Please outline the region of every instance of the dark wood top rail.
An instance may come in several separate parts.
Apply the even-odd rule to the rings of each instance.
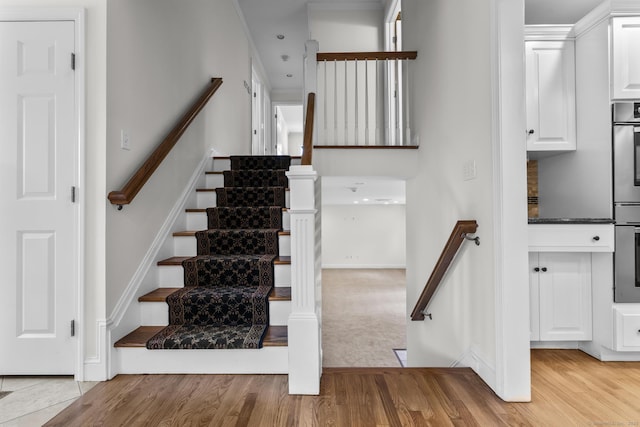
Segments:
[[[456,223],[450,236],[414,308],[411,314],[411,321],[424,320],[425,316],[424,312],[431,299],[462,243],[465,239],[465,234],[472,234],[476,232],[478,226],[476,220],[461,220]]]
[[[171,150],[185,131],[221,85],[223,80],[220,78],[212,78],[210,82],[196,101],[192,105],[176,125],[143,164],[134,174],[121,190],[109,192],[108,198],[112,204],[118,205],[118,209],[122,209],[123,205],[130,204],[134,198]]]
[[[309,92],[307,100],[307,107],[304,128],[303,151],[301,161],[301,165],[312,165],[313,137],[315,102],[315,93]]]
[[[326,53],[318,52],[316,59],[318,61],[329,61],[368,60],[413,60],[417,58],[417,51],[390,51],[388,52],[332,52]]]

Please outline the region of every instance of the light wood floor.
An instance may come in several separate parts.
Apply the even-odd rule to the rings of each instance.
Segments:
[[[532,403],[504,403],[470,369],[326,368],[322,378],[320,396],[288,396],[287,391],[287,377],[282,375],[122,375],[96,386],[48,423],[47,426],[363,426],[613,426],[640,426],[640,363],[602,363],[576,350],[532,350]]]

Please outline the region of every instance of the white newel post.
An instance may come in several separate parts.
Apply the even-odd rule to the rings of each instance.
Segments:
[[[291,240],[292,310],[288,320],[289,376],[289,394],[319,395],[322,368],[321,345],[321,306],[319,212],[316,208],[316,185],[317,175],[312,166],[292,166],[287,174],[289,180],[290,198]]]

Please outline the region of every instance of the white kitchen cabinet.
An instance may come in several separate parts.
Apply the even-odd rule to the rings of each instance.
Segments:
[[[640,99],[640,16],[636,17],[614,17],[611,21],[612,34],[611,89],[611,95],[613,100],[632,99]]]
[[[574,41],[570,40],[562,41],[525,41],[526,63],[526,104],[527,126],[527,150],[535,152],[571,151],[576,149],[576,110],[575,77],[575,50]]]
[[[530,275],[531,341],[584,341],[592,339],[591,263],[591,254],[575,252],[531,252],[529,256],[530,266]]]

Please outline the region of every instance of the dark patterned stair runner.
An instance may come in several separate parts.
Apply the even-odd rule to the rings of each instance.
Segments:
[[[290,161],[289,156],[231,156],[232,171],[225,173],[225,189],[216,189],[218,207],[207,209],[208,229],[196,233],[198,255],[183,262],[185,287],[167,296],[169,308],[169,325],[147,342],[147,349],[205,349],[260,348],[269,323],[268,310],[268,296],[274,284],[273,262],[278,254],[278,233],[282,227],[282,211],[286,181],[284,170],[288,169]]]

